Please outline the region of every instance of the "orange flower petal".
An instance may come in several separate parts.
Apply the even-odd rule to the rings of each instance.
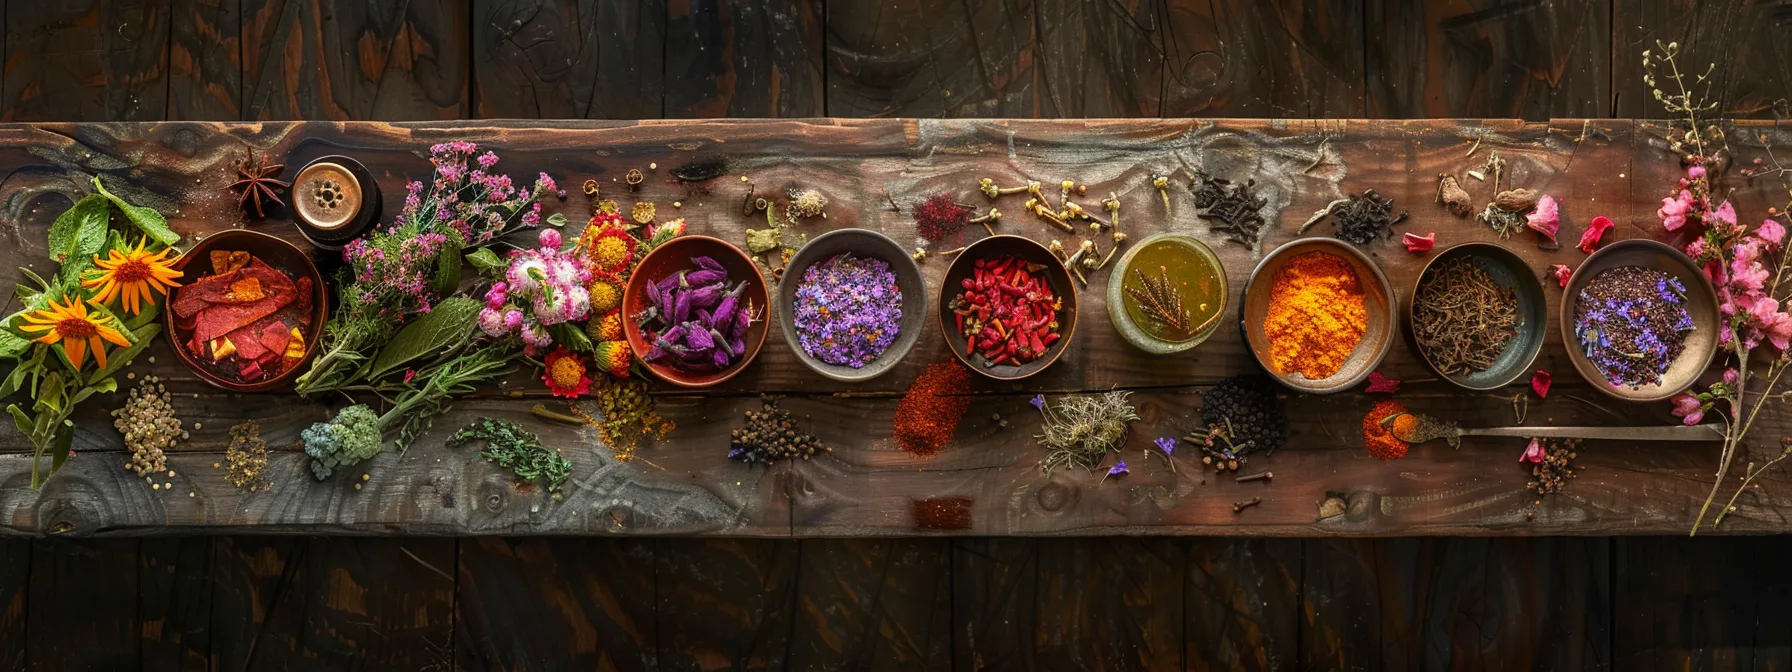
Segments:
[[[75,370],[79,371],[84,360],[86,347],[86,341],[79,339],[71,339],[63,343],[64,350],[71,364]]]
[[[107,368],[107,359],[104,347],[98,336],[92,336],[87,339],[98,368],[103,369]]]

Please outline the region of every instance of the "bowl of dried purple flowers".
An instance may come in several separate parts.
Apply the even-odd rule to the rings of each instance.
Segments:
[[[712,386],[734,377],[756,357],[767,335],[768,287],[751,259],[738,248],[720,239],[686,234],[656,248],[641,261],[630,277],[623,296],[625,334],[632,348],[653,374],[675,385],[695,388]]]
[[[1630,239],[1607,245],[1590,256],[1575,270],[1564,289],[1560,318],[1563,340],[1573,367],[1599,391],[1625,401],[1658,401],[1674,396],[1693,384],[1706,369],[1718,350],[1722,319],[1713,285],[1696,263],[1673,246],[1647,239]]]
[[[777,307],[785,340],[803,363],[827,378],[851,382],[871,379],[896,366],[916,343],[925,325],[925,284],[918,265],[899,244],[884,235],[864,229],[840,229],[812,238],[790,260],[778,288]]]

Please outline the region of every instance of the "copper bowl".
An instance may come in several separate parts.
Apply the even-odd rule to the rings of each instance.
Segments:
[[[1708,367],[1718,348],[1719,315],[1717,297],[1710,281],[1693,261],[1678,249],[1663,243],[1646,239],[1632,239],[1611,244],[1596,251],[1575,270],[1565,288],[1559,317],[1563,341],[1574,368],[1596,389],[1614,398],[1627,401],[1657,401],[1669,398],[1691,386]],[[1695,327],[1684,343],[1684,350],[1661,377],[1661,382],[1635,389],[1611,384],[1589,359],[1580,344],[1574,329],[1574,315],[1580,293],[1600,272],[1622,266],[1636,266],[1663,271],[1680,280],[1687,289],[1687,309]]]
[[[1000,380],[1020,380],[1036,374],[1058,361],[1074,335],[1077,318],[1077,296],[1071,275],[1062,262],[1047,248],[1029,239],[1012,235],[998,235],[981,239],[959,253],[947,271],[942,282],[937,303],[941,329],[953,354],[969,368],[983,375]],[[981,357],[973,357],[967,339],[958,332],[954,313],[949,304],[962,289],[961,281],[972,276],[976,259],[995,259],[1006,256],[1012,256],[1044,267],[1043,273],[1048,286],[1063,300],[1058,316],[1061,337],[1047,348],[1043,356],[1022,365],[1003,364],[985,366]]]
[[[324,279],[309,255],[291,243],[271,235],[244,229],[229,229],[204,236],[175,262],[172,268],[183,271],[182,285],[213,273],[209,252],[217,248],[245,251],[292,278],[309,277],[314,291],[312,321],[305,338],[305,354],[298,363],[277,377],[251,383],[236,382],[213,374],[201,365],[184,345],[182,335],[175,325],[172,303],[183,288],[170,289],[162,315],[164,327],[176,356],[199,378],[216,387],[239,392],[258,392],[282,388],[303,373],[309,360],[315,355],[324,325],[329,315],[328,289]]]
[[[643,362],[645,366],[659,378],[681,387],[700,388],[716,385],[736,376],[756,358],[766,339],[770,309],[766,282],[751,259],[737,247],[720,239],[698,235],[683,235],[659,246],[641,260],[631,275],[624,291],[622,307],[625,335],[634,352],[645,355],[651,347],[632,316],[649,306],[643,288],[646,283],[692,267],[691,257],[710,256],[723,266],[731,283],[744,281],[748,283],[744,297],[760,318],[747,328],[746,353],[725,370],[703,373],[691,373],[663,363]]]
[[[1375,263],[1353,246],[1333,238],[1312,237],[1291,241],[1277,248],[1263,259],[1252,272],[1241,302],[1241,326],[1252,353],[1269,374],[1284,385],[1299,392],[1322,394],[1336,393],[1356,385],[1378,366],[1390,350],[1397,331],[1393,289],[1385,275]],[[1269,304],[1274,275],[1292,258],[1308,252],[1324,252],[1345,260],[1354,270],[1364,294],[1367,321],[1365,333],[1349,357],[1337,372],[1327,378],[1312,380],[1298,373],[1284,374],[1271,367],[1268,356],[1270,345],[1263,327]]]
[[[1491,390],[1513,383],[1528,374],[1543,345],[1548,315],[1547,302],[1540,276],[1518,255],[1499,244],[1484,242],[1465,242],[1450,247],[1433,256],[1414,278],[1410,290],[1402,299],[1405,333],[1409,344],[1424,365],[1442,379],[1468,390]],[[1459,374],[1446,374],[1431,360],[1431,354],[1418,345],[1412,326],[1413,303],[1426,274],[1446,261],[1470,256],[1496,283],[1513,290],[1518,314],[1522,321],[1516,328],[1516,337],[1506,345],[1490,367],[1485,370]]]

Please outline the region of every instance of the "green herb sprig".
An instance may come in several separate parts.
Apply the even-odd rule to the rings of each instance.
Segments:
[[[453,435],[446,443],[451,447],[458,447],[473,441],[482,441],[487,444],[480,454],[486,459],[514,472],[520,480],[544,480],[548,492],[555,494],[556,501],[564,498],[560,490],[570,476],[572,463],[556,451],[541,444],[538,436],[514,422],[500,419],[483,418]]]

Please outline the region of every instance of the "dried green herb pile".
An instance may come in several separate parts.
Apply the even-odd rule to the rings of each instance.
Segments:
[[[250,492],[273,489],[265,472],[268,461],[268,447],[266,441],[261,437],[259,421],[247,421],[233,426],[229,430],[230,441],[227,447],[225,464],[227,480],[243,491]]]
[[[1047,404],[1042,396],[1036,396],[1031,403],[1044,414],[1045,420],[1036,440],[1049,451],[1041,466],[1047,472],[1062,467],[1096,468],[1108,452],[1119,448],[1124,443],[1130,423],[1140,418],[1129,401],[1130,391],[1112,391],[1100,394],[1079,394],[1062,397],[1054,404]]]
[[[561,499],[560,489],[569,478],[572,464],[555,450],[541,444],[537,435],[508,420],[484,418],[457,432],[447,440],[448,447],[458,447],[473,441],[482,441],[487,444],[480,454],[484,458],[514,472],[521,481],[544,480],[548,492],[555,493],[555,499]]]

